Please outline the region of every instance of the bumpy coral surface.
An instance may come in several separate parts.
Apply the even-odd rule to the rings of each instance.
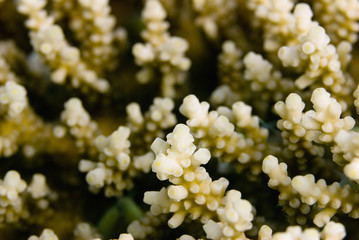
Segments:
[[[198,239],[227,240],[326,240],[359,239],[358,223],[359,213],[359,77],[358,64],[359,0],[59,0],[0,0],[0,239],[57,240],[116,240],[165,239],[193,240]]]

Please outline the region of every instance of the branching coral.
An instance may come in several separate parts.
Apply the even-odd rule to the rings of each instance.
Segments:
[[[4,178],[0,183],[1,197],[0,195],[1,203],[1,212],[0,221],[2,225],[7,224],[19,224],[23,221],[32,218],[30,221],[34,222],[39,221],[41,222],[41,215],[37,215],[37,219],[31,216],[40,210],[44,211],[48,208],[50,201],[56,199],[56,194],[51,191],[47,185],[45,176],[41,174],[35,174],[30,184],[29,185],[23,180],[18,172],[12,170],[7,172]]]
[[[220,0],[218,1],[206,0],[202,1],[194,0],[192,2],[193,9],[200,15],[196,19],[196,24],[202,28],[206,35],[207,35],[212,39],[218,39],[223,32],[229,32],[229,29],[225,29],[231,27],[232,27],[236,21],[236,16],[235,11],[238,11],[239,3],[236,1],[231,0],[227,1]]]
[[[342,149],[345,137],[344,136],[349,135],[355,123],[354,119],[349,116],[341,118],[342,110],[341,105],[333,98],[331,98],[329,93],[322,88],[318,88],[313,91],[311,99],[314,110],[310,110],[304,113],[302,112],[304,108],[304,104],[299,96],[295,94],[291,94],[287,97],[286,102],[279,102],[275,105],[275,109],[282,118],[277,124],[278,128],[282,130],[282,136],[290,151],[293,151],[297,158],[301,158],[307,153],[317,157],[322,157],[324,153],[324,145],[332,146],[331,152],[334,153],[333,160],[341,164],[340,159],[342,155],[347,156],[350,154],[345,154]],[[356,180],[354,170],[349,173],[348,166],[344,172],[349,178]],[[353,156],[346,157],[346,161],[351,163]]]
[[[158,70],[162,73],[161,90],[161,95],[174,98],[176,94],[175,85],[183,85],[186,77],[186,72],[189,68],[191,64],[190,60],[183,55],[188,49],[188,44],[185,39],[178,37],[171,37],[167,31],[169,27],[169,23],[165,21],[166,15],[166,11],[158,0],[148,0],[146,3],[142,13],[142,17],[146,24],[146,28],[141,35],[146,40],[146,44],[136,43],[133,47],[132,51],[137,65],[144,66],[136,75],[137,80],[142,83],[146,83],[156,76],[154,70]]]
[[[280,194],[279,196],[280,204],[284,206],[287,205],[286,209],[290,217],[296,217],[296,221],[301,224],[304,224],[307,220],[302,214],[306,214],[311,210],[310,206],[316,205],[317,211],[313,221],[317,226],[321,227],[329,222],[332,217],[338,212],[349,213],[354,219],[359,217],[356,205],[359,197],[358,193],[352,190],[350,186],[346,185],[342,187],[336,182],[328,186],[325,181],[326,180],[321,179],[315,182],[314,176],[310,174],[303,176],[298,175],[292,179],[287,174],[287,165],[283,163],[278,164],[278,159],[270,155],[263,162],[263,170],[270,178],[268,185],[272,188],[279,190]]]
[[[63,31],[60,26],[54,24],[54,20],[53,17],[49,16],[45,9],[46,1],[44,0],[25,0],[19,2],[18,11],[27,16],[29,18],[26,22],[27,27],[31,30],[30,35],[35,50],[49,65],[53,71],[51,77],[52,81],[59,84],[64,84],[68,75],[71,79],[71,85],[76,88],[88,86],[100,92],[104,92],[108,91],[109,85],[107,81],[98,77],[95,71],[89,69],[88,67],[81,58],[79,49],[75,47],[70,46],[66,40]]]
[[[198,148],[193,144],[194,138],[189,132],[189,128],[186,125],[180,124],[175,127],[174,131],[167,136],[167,143],[160,139],[155,140],[152,146],[153,151],[156,153],[156,158],[152,165],[152,169],[160,180],[168,180],[173,184],[156,192],[146,192],[144,198],[144,202],[151,205],[151,212],[156,215],[163,213],[174,213],[172,217],[168,220],[168,225],[172,228],[177,228],[183,222],[186,215],[190,215],[193,220],[199,218],[201,222],[205,224],[204,229],[210,239],[235,238],[245,238],[244,231],[250,229],[252,225],[251,221],[253,218],[251,204],[246,200],[241,200],[241,193],[236,190],[228,191],[224,197],[228,184],[228,180],[224,178],[212,181],[205,169],[199,165],[206,164],[210,159],[210,154],[208,150],[204,148]],[[220,222],[216,222],[211,219],[216,219],[216,214]]]
[[[321,232],[313,228],[309,228],[304,230],[302,230],[300,226],[292,226],[287,228],[285,232],[278,232],[272,235],[271,229],[267,226],[263,226],[259,234],[259,239],[262,240],[285,240],[283,239],[294,240],[301,239],[306,240],[313,239],[317,240],[321,239],[326,240],[324,239],[336,240],[343,239],[346,233],[344,227],[339,223],[329,222],[324,228]]]
[[[223,85],[216,88],[211,97],[211,103],[216,105],[223,104],[230,106],[235,102],[240,100],[252,105],[261,115],[265,116],[272,101],[280,101],[291,92],[294,91],[294,85],[292,79],[284,78],[279,70],[275,69],[273,65],[259,54],[252,52],[248,52],[241,60],[241,50],[231,41],[225,41],[222,46],[222,52],[219,56],[219,62],[218,66],[219,70],[219,76]]]
[[[90,122],[89,116],[82,108],[78,99],[72,99],[68,102],[69,106],[73,102],[74,108],[69,110],[68,114],[64,111],[63,115],[69,125],[75,127],[70,130],[80,142],[80,146],[85,145],[81,139],[83,138],[87,141],[95,140],[92,143],[98,154],[99,163],[88,160],[81,160],[79,164],[79,168],[81,172],[87,172],[86,179],[90,186],[90,189],[96,192],[105,186],[105,196],[122,195],[123,190],[133,188],[132,178],[144,172],[149,172],[153,159],[153,155],[149,150],[150,143],[152,143],[156,136],[163,136],[163,130],[172,126],[176,123],[176,117],[171,111],[173,108],[173,103],[171,99],[156,98],[148,111],[143,116],[137,103],[132,103],[127,106],[128,120],[129,127],[121,126],[108,137],[99,134],[95,135],[94,130],[97,126],[95,122]],[[83,125],[78,127],[76,122]]]
[[[359,11],[359,5],[358,1],[351,1],[353,0],[345,1],[336,1],[330,2],[332,4],[325,0],[315,1],[313,4],[314,11],[318,14],[318,19],[321,23],[327,30],[332,42],[335,44],[337,44],[343,41],[347,41],[352,43],[356,42],[357,38],[357,33],[359,29],[359,26],[357,22],[359,19],[358,9]]]
[[[253,23],[255,27],[259,27],[263,29],[264,38],[263,49],[269,52],[276,52],[281,46],[294,44],[298,41],[299,37],[307,33],[310,28],[317,24],[311,20],[313,14],[309,6],[301,3],[294,5],[295,1],[289,0],[283,0],[279,1],[271,0],[266,0],[262,1],[258,0],[247,1],[247,7],[253,11],[254,17]]]
[[[160,236],[160,231],[158,231],[158,228],[164,223],[168,221],[164,215],[160,216],[156,216],[149,211],[145,213],[145,214],[140,220],[136,220],[132,222],[131,223],[127,228],[127,231],[136,239],[148,239],[150,236],[151,238],[158,237],[159,234]]]
[[[351,77],[343,72],[346,66],[346,62],[341,62],[340,56],[345,55],[350,53],[350,46],[348,47],[343,46],[337,48],[333,45],[329,44],[330,40],[329,36],[325,33],[325,29],[319,26],[313,26],[308,32],[308,33],[300,38],[300,43],[295,46],[284,46],[279,49],[278,54],[284,66],[291,66],[305,72],[294,82],[299,89],[303,89],[309,86],[316,87],[326,87],[330,93],[335,94],[345,111],[352,106],[347,104],[353,100],[345,101],[344,98],[351,98],[354,85],[355,85]],[[318,80],[323,81],[318,84]],[[342,44],[346,45],[347,43],[343,42]],[[345,59],[349,57],[344,57]]]
[[[61,239],[90,240],[178,239],[249,240],[324,240],[359,239],[357,220],[359,216],[359,140],[358,125],[359,101],[358,54],[357,45],[359,0],[247,0],[126,0],[120,1],[98,0],[0,0],[0,238],[39,240]]]
[[[126,40],[126,31],[122,28],[115,29],[116,23],[115,17],[110,14],[111,8],[108,1],[100,1],[96,0],[90,1],[85,0],[73,2],[75,5],[73,10],[69,11],[70,17],[70,28],[74,33],[76,38],[81,44],[81,53],[85,61],[91,69],[95,69],[98,74],[102,74],[104,70],[116,68],[117,62],[116,58],[117,58],[122,46]],[[67,1],[67,3],[71,3],[71,1]]]
[[[237,102],[232,105],[232,109],[224,108],[220,108],[216,111],[209,112],[209,104],[206,102],[200,102],[194,95],[190,95],[183,99],[183,103],[180,107],[180,112],[188,118],[187,123],[197,138],[200,146],[208,148],[212,151],[214,156],[219,158],[223,161],[228,162],[238,161],[238,170],[242,171],[247,166],[251,167],[252,174],[256,175],[260,173],[260,165],[257,164],[262,160],[264,152],[269,151],[266,141],[268,134],[267,129],[259,127],[259,117],[251,115],[251,107],[241,102]]]

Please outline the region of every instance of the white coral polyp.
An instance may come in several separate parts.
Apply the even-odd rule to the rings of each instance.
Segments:
[[[117,239],[120,240],[134,240],[133,236],[130,234],[120,234],[119,238]]]
[[[80,99],[76,98],[70,98],[65,104],[65,109],[62,113],[61,116],[62,121],[65,121],[68,126],[72,127],[76,125],[83,126],[84,126],[88,125],[90,121],[90,117],[89,115],[84,108]]]
[[[125,153],[121,153],[123,152],[119,153],[116,157],[117,162],[118,162],[119,168],[122,172],[123,171],[127,170],[131,161],[129,155]]]
[[[199,148],[193,155],[192,165],[198,163],[198,165],[205,164],[207,164],[211,157],[211,155],[208,149],[203,148]]]
[[[279,59],[282,61],[283,66],[288,67],[286,66],[296,67],[298,66],[300,62],[299,59],[299,53],[296,47],[290,47],[284,46],[279,49],[278,54]]]
[[[171,150],[168,151],[175,153],[173,154],[188,155],[188,156],[192,155],[195,150],[196,147],[193,143],[194,139],[192,135],[191,136],[189,127],[183,124],[179,124],[174,128],[173,132],[167,135],[167,141],[171,146]]]
[[[209,130],[209,134],[213,136],[223,137],[225,136],[229,136],[233,133],[234,129],[234,125],[231,123],[229,121],[227,117],[221,115],[215,120],[213,124]]]
[[[194,127],[199,126],[203,124],[203,122],[206,122],[208,118],[208,114],[209,104],[205,102],[200,103],[198,99],[195,95],[189,95],[183,99],[183,103],[180,107],[180,112],[185,116],[191,120],[186,121],[188,122],[187,123],[190,127]]]
[[[359,181],[359,158],[355,158],[351,163],[347,164],[344,168],[344,172],[346,176],[347,176],[351,179],[357,181]]]
[[[152,165],[152,170],[156,173],[158,178],[161,180],[165,180],[169,178],[171,176],[179,177],[183,174],[183,170],[179,163],[177,162],[175,158],[168,156],[165,155],[161,153],[156,158]]]
[[[221,239],[221,238],[223,235],[222,230],[220,224],[213,221],[214,220],[209,220],[203,227],[203,228],[206,233],[206,237],[209,239],[218,240],[216,239]]]
[[[155,53],[153,47],[149,44],[136,43],[133,48],[132,50],[133,54],[135,57],[138,64],[143,64],[151,62],[155,59]]]
[[[179,67],[182,70],[187,70],[190,66],[190,61],[183,55],[185,51],[187,51],[189,46],[187,41],[179,37],[171,37],[163,44],[159,46],[159,52],[160,50],[159,59],[162,61],[170,61],[172,65]]]
[[[219,239],[231,238],[232,239],[240,239],[244,238],[244,231],[251,229],[252,225],[251,221],[253,220],[252,205],[246,200],[241,199],[241,192],[234,190],[230,190],[226,195],[224,201],[225,201],[224,206],[222,206],[217,209],[217,212],[220,222],[217,223],[211,220],[208,221],[203,227],[207,235],[207,238],[216,240]]]
[[[183,186],[181,185],[177,186],[171,185],[168,189],[168,194],[169,198],[170,198],[176,202],[178,202],[186,198],[187,198],[188,194],[188,190]]]
[[[313,26],[309,31],[307,35],[307,39],[311,39],[309,40],[315,45],[317,49],[321,50],[323,49],[329,44],[330,40],[329,36],[325,33],[325,29],[323,27],[317,26]]]
[[[105,183],[105,179],[107,178],[106,174],[106,170],[103,168],[97,168],[88,172],[86,176],[86,181],[90,184],[88,185],[94,186],[97,188],[101,188],[103,187]]]
[[[225,201],[226,201],[225,206],[222,211],[221,208],[217,210],[218,216],[219,214],[220,219],[224,219],[224,221],[231,225],[239,232],[243,232],[250,229],[252,226],[251,222],[253,218],[252,209],[252,205],[246,200],[241,199],[241,193],[235,190],[231,190],[226,194]]]
[[[27,104],[27,99],[26,95],[27,93],[25,88],[17,83],[13,81],[7,81],[5,85],[0,87],[0,104],[4,105],[8,105],[8,113],[10,117],[14,117],[21,113],[28,103]]]
[[[38,237],[34,235],[27,239],[30,240],[59,240],[57,236],[53,231],[54,230],[48,229],[44,229],[40,236]]]
[[[327,240],[331,240],[344,239],[344,238],[346,235],[345,227],[340,223],[330,222],[326,224],[321,234],[322,238]]]
[[[264,60],[262,56],[253,52],[250,52],[244,57],[243,62],[246,68],[245,72],[244,73],[244,77],[246,80],[251,79],[257,79],[262,82],[269,78],[273,67],[272,64],[267,61]]]
[[[44,175],[40,174],[34,174],[31,182],[29,185],[27,190],[28,190],[34,199],[36,199],[41,198],[45,196],[49,193],[49,189],[46,183],[46,178]]]
[[[104,146],[100,143],[106,143],[106,144],[103,150],[106,155],[111,157],[116,155],[117,154],[125,151],[129,148],[130,144],[129,140],[128,140],[130,133],[130,129],[126,127],[120,126],[119,128],[108,137],[107,136],[107,140],[103,141],[103,140],[96,141],[97,143],[96,145],[100,147],[100,146]]]
[[[147,204],[151,205],[151,213],[155,215],[158,215],[162,213],[168,213],[169,211],[169,207],[171,203],[167,193],[167,189],[165,188],[163,188],[159,191],[149,191],[145,192],[143,201]]]
[[[157,0],[147,0],[144,9],[142,13],[142,17],[144,21],[161,21],[165,19],[167,14],[166,13],[165,9],[162,7],[161,3]]]
[[[17,195],[21,193],[26,189],[27,185],[25,181],[21,179],[20,174],[16,171],[11,170],[7,172],[4,178],[3,182],[0,183],[0,196],[5,196],[10,200],[14,200],[19,196]]]

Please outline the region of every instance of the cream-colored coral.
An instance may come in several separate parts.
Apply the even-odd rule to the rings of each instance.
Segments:
[[[310,111],[306,112],[306,117],[303,123],[305,127],[311,130],[319,130],[320,126],[322,133],[318,137],[320,142],[331,143],[340,130],[350,130],[354,127],[355,121],[352,117],[348,116],[341,118],[342,116],[343,109],[336,99],[330,96],[330,94],[322,88],[319,88],[314,90],[312,94],[311,101],[313,104],[314,111]]]
[[[261,229],[259,235],[259,240],[321,240],[319,239],[326,240],[343,240],[346,234],[344,226],[342,224],[333,222],[329,222],[329,223],[325,225],[324,229],[320,232],[314,228],[309,228],[303,229],[299,226],[291,226],[287,228],[285,232],[277,232],[272,235],[272,231],[268,226],[264,225]]]
[[[14,60],[13,65],[17,61],[19,56],[13,48],[12,44],[9,45],[9,51],[1,50],[4,46],[0,42],[0,52],[9,54],[3,58],[0,53],[0,79],[4,80],[4,85],[0,85],[0,130],[1,134],[0,139],[0,156],[9,157],[16,153],[21,147],[26,158],[27,157],[32,158],[36,153],[49,150],[50,151],[55,150],[51,147],[45,146],[50,142],[56,141],[56,139],[52,134],[52,124],[45,124],[43,120],[38,116],[28,104],[27,91],[24,86],[20,85],[20,80],[6,62]]]
[[[149,211],[145,213],[145,214],[141,219],[137,220],[134,221],[129,224],[127,228],[127,232],[131,234],[135,239],[148,239],[149,237],[153,238],[159,234],[159,229],[163,223],[167,221],[166,217],[164,215],[160,216],[156,216],[154,215]]]
[[[140,107],[138,103],[130,103],[126,108],[127,115],[128,119],[128,126],[133,133],[138,133],[139,137],[138,141],[141,142],[141,147],[143,147],[143,139],[149,147],[153,140],[157,137],[164,137],[164,133],[163,130],[172,127],[176,124],[177,120],[175,114],[172,112],[174,108],[174,103],[172,99],[168,98],[162,98],[156,97],[153,102],[149,109],[146,113],[142,114]],[[136,145],[136,139],[132,139]]]
[[[263,29],[264,39],[263,47],[266,51],[274,53],[283,45],[292,45],[297,43],[300,36],[306,34],[311,27],[318,24],[311,20],[313,13],[309,5],[303,3],[299,3],[295,5],[295,1],[289,0],[251,0],[246,2],[248,8],[253,11],[254,16],[253,23],[254,27],[259,27]]]
[[[307,34],[299,38],[300,43],[294,46],[284,46],[279,49],[278,55],[284,66],[289,67],[293,67],[299,69],[303,74],[295,80],[295,85],[300,89],[304,89],[309,86],[313,88],[320,87],[324,87],[334,96],[335,96],[345,111],[351,107],[350,100],[354,83],[350,75],[344,72],[346,65],[339,60],[346,58],[341,55],[349,54],[346,48],[337,48],[333,45],[329,44],[330,40],[329,36],[326,34],[325,29],[319,26],[314,26],[309,30]],[[343,53],[337,52],[340,50],[345,52]]]
[[[174,105],[173,101],[168,98],[155,98],[153,103],[145,114],[142,114],[140,107],[137,103],[132,103],[127,106],[128,121],[127,126],[120,126],[117,131],[113,132],[110,136],[106,137],[102,135],[95,137],[92,134],[89,139],[95,139],[94,144],[98,153],[98,162],[87,160],[80,161],[79,167],[81,172],[87,172],[86,178],[92,190],[96,192],[104,187],[106,196],[122,195],[123,190],[133,188],[132,178],[143,172],[149,172],[154,158],[153,153],[149,152],[150,145],[157,136],[164,136],[164,130],[172,126],[176,123],[176,117],[172,112]],[[83,118],[89,120],[87,113],[80,111],[73,111],[72,118],[81,120]],[[86,127],[90,124],[83,124]]]
[[[182,124],[178,124],[175,128],[172,133],[167,136],[167,143],[160,139],[156,139],[152,146],[152,150],[156,153],[156,158],[152,165],[152,169],[160,180],[168,180],[174,184],[157,192],[145,192],[144,202],[151,205],[151,212],[155,215],[162,213],[174,212],[174,214],[168,222],[170,228],[176,228],[181,224],[188,213],[192,219],[200,218],[202,222],[208,221],[214,214],[220,203],[221,199],[228,184],[228,180],[222,179],[213,182],[204,168],[199,165],[206,164],[210,158],[210,152],[206,149],[200,148],[196,151],[195,145],[193,144],[194,138],[189,132],[189,128]]]
[[[111,13],[111,7],[108,0],[80,0],[74,1],[74,5],[71,11],[69,11],[70,18],[69,27],[74,32],[76,39],[81,43],[81,54],[84,60],[92,70],[95,70],[98,74],[102,74],[106,70],[114,69],[116,67],[118,54],[122,44],[126,41],[127,33],[123,28],[116,28],[116,19]]]
[[[221,50],[222,49],[221,53],[218,57],[218,65],[219,77],[221,81],[222,85],[218,86],[212,93],[210,99],[210,103],[216,106],[223,104],[229,106],[235,102],[239,100],[247,99],[247,94],[245,94],[249,92],[244,89],[248,88],[246,84],[240,71],[243,67],[243,64],[241,60],[242,55],[242,51],[236,46],[235,42],[228,40],[222,44]],[[239,89],[244,90],[239,93]]]
[[[253,108],[263,116],[267,115],[269,106],[273,100],[276,101],[283,100],[290,92],[294,91],[294,87],[293,80],[283,77],[280,71],[275,68],[272,63],[265,59],[259,54],[252,52],[247,53],[241,60],[241,50],[235,45],[233,41],[225,41],[222,46],[222,52],[218,58],[219,62],[218,66],[220,79],[223,84],[216,88],[216,90],[211,94],[210,102],[216,105],[224,104],[230,106],[234,103],[240,100],[252,104]]]
[[[356,108],[356,111],[359,112],[359,85],[358,85],[355,90],[353,94],[354,98],[354,104]]]
[[[2,41],[0,44],[0,113],[3,117],[8,118],[13,118],[19,114],[28,104],[27,96],[27,92],[25,88],[20,84],[20,80],[11,68],[12,65],[16,65],[16,63],[19,59],[24,57],[20,51],[16,47],[14,43],[10,41]]]
[[[322,156],[324,153],[324,148],[312,142],[313,134],[308,133],[307,129],[305,129],[302,123],[304,115],[303,111],[305,106],[304,102],[303,102],[299,95],[292,93],[286,98],[285,102],[280,101],[275,104],[274,108],[277,113],[281,118],[277,123],[277,127],[282,131],[281,134],[284,144],[287,145],[289,150],[293,152],[297,158],[303,157],[306,151],[310,152],[314,156]]]
[[[331,149],[334,154],[334,161],[339,164],[344,166],[344,174],[350,179],[359,183],[359,156],[358,152],[359,140],[359,133],[354,131],[350,131],[340,130],[336,136],[335,135],[334,141],[336,145]]]
[[[329,240],[336,240],[343,239],[346,235],[346,231],[344,226],[340,223],[336,223],[331,221],[332,222],[327,223],[321,233],[321,237],[324,239]]]
[[[197,240],[195,238],[189,235],[183,235],[179,238],[176,239],[178,240]]]
[[[314,156],[321,157],[324,153],[324,146],[320,144],[326,144],[333,145],[334,139],[341,129],[347,131],[353,128],[355,122],[353,118],[349,116],[342,118],[342,107],[324,88],[318,88],[313,91],[311,98],[314,110],[310,110],[304,113],[303,112],[305,105],[300,96],[293,93],[288,96],[285,102],[280,101],[275,104],[275,109],[281,118],[277,123],[278,128],[282,130],[282,136],[286,145],[288,145],[289,150],[294,152],[296,157],[299,158],[303,157],[307,152]]]
[[[98,77],[95,71],[89,69],[85,63],[81,58],[79,49],[70,45],[65,38],[62,28],[54,23],[53,17],[49,16],[45,9],[47,1],[43,0],[21,0],[18,4],[18,11],[28,17],[26,25],[30,30],[30,37],[32,40],[32,44],[35,50],[44,60],[50,67],[52,71],[51,78],[53,82],[60,84],[65,84],[67,77],[70,77],[72,87],[77,88],[81,87],[85,89],[89,87],[100,92],[106,92],[109,88],[109,83],[104,79]]]
[[[115,201],[123,195],[137,201],[144,186],[154,186],[153,190],[145,193],[144,200],[152,211],[129,226],[128,233],[115,236],[122,240],[145,239],[160,236],[190,240],[202,237],[224,240],[245,239],[339,239],[345,238],[344,222],[348,230],[348,237],[355,236],[355,219],[359,217],[359,136],[357,122],[359,110],[359,88],[355,66],[358,53],[354,44],[358,30],[358,0],[318,0],[314,1],[270,0],[144,0],[141,20],[139,16],[142,6],[129,1],[89,0],[28,0],[8,1],[0,0],[1,38],[12,38],[25,50],[17,53],[13,45],[0,42],[0,155],[4,172],[15,166],[27,179],[36,168],[51,174],[63,198],[54,219],[47,223],[41,211],[49,211],[56,194],[49,189],[44,174],[34,174],[31,182],[27,185],[16,171],[9,171],[0,182],[0,220],[5,232],[17,237],[30,230],[52,226],[59,236],[70,236],[68,224],[84,218],[89,207],[103,202],[117,205],[112,207],[125,219],[134,217]],[[128,27],[130,39],[136,41],[140,30],[143,42],[131,44],[134,60],[141,70],[137,72],[131,60],[115,68],[127,32],[116,29],[116,18]],[[72,205],[80,206],[87,195],[65,192],[81,185],[80,177],[85,176],[91,191],[104,191],[105,198],[88,199],[84,206],[72,213]],[[77,227],[74,239],[99,239],[90,225],[82,223]],[[205,99],[218,84],[222,85],[212,93],[211,100],[216,109],[191,94],[180,103],[181,94],[192,91]],[[105,78],[111,79],[111,94],[99,99],[89,94],[90,89],[105,93],[110,87]],[[49,228],[38,237],[32,236],[30,240],[58,239]],[[269,177],[268,187],[278,191],[280,210],[271,200],[276,193],[262,184]],[[142,83],[152,82],[143,89],[130,80],[135,77]],[[58,109],[61,99],[70,99],[62,113]],[[146,176],[152,170],[161,183],[146,182],[154,176]],[[100,223],[111,221],[113,211],[108,211]],[[300,224],[283,230],[283,220],[286,216],[289,224]],[[19,31],[18,24],[24,21],[28,31]],[[50,80],[59,83],[71,82],[71,86],[55,86]],[[178,113],[186,123],[175,126]],[[16,19],[16,9],[26,17]],[[185,82],[187,74],[197,82]],[[30,32],[29,44],[23,36]],[[74,219],[66,222],[69,211]],[[228,185],[240,189],[227,191]],[[150,98],[154,98],[153,105],[145,101]],[[257,236],[258,229],[265,223],[272,227],[263,226]],[[188,72],[193,59],[194,69]],[[282,164],[273,155],[281,156]],[[165,223],[176,230],[164,228]],[[181,235],[187,231],[194,235]],[[212,68],[217,60],[218,68]],[[168,132],[167,141],[162,140]],[[340,220],[343,224],[330,222]],[[106,236],[111,234],[101,229]],[[56,171],[47,169],[51,165]],[[157,98],[161,95],[171,98]],[[66,204],[70,198],[73,204]]]
[[[241,58],[243,54],[241,50],[236,45],[234,41],[226,40],[222,45],[221,50],[222,50],[218,57],[218,65],[219,75],[222,83],[229,85],[233,89],[238,89],[241,84],[242,78],[240,74],[240,70],[242,69],[243,65]]]
[[[31,108],[25,108],[17,117],[7,120],[1,121],[0,128],[1,135],[0,138],[0,156],[10,157],[21,149],[23,154],[27,158],[32,158],[37,154],[43,152],[52,153],[61,151],[68,147],[67,142],[68,141],[62,142],[63,146],[59,147],[59,140],[53,133],[53,128],[52,124],[45,123]]]
[[[34,174],[31,181],[26,190],[26,193],[30,194],[30,196],[35,202],[36,206],[40,209],[47,209],[50,204],[50,200],[54,200],[57,199],[57,195],[55,192],[51,191],[49,187],[46,182],[46,177],[42,174]]]
[[[303,214],[307,214],[310,206],[316,205],[319,209],[314,217],[313,221],[317,226],[322,227],[329,222],[334,215],[339,212],[347,214],[355,219],[359,217],[358,201],[359,195],[348,185],[341,186],[337,181],[328,186],[324,179],[319,179],[316,183],[313,174],[308,174],[304,176],[297,175],[292,180],[287,173],[287,165],[283,163],[278,164],[278,159],[270,155],[265,158],[263,162],[263,170],[270,178],[268,185],[272,188],[276,189],[280,192],[279,199],[279,203],[286,208],[285,209],[289,215],[293,215],[298,210]],[[301,217],[298,217],[296,222],[307,221]]]
[[[134,240],[133,236],[130,234],[120,234],[119,238],[117,239],[120,240]]]
[[[325,0],[313,1],[313,9],[318,18],[318,20],[321,24],[325,28],[329,35],[332,43],[336,45],[343,41],[347,41],[351,43],[355,43],[357,39],[357,36],[359,28],[358,19],[359,21],[359,2],[355,0],[347,0],[343,1],[337,0],[333,1]]]
[[[23,204],[23,200],[21,197],[21,195],[25,190],[27,186],[26,181],[22,180],[19,173],[15,171],[8,171],[4,178],[0,183],[1,201],[3,203],[1,207],[2,213],[0,218],[2,223],[11,223],[15,222],[25,213],[22,208]]]
[[[26,57],[24,57],[22,52],[16,48],[16,45],[11,41],[0,41],[0,84],[2,85],[6,83],[7,82],[20,82],[20,80],[12,70],[12,65],[16,65],[16,64],[19,60],[20,57],[22,59]]]
[[[204,148],[197,148],[193,143],[194,139],[189,131],[189,127],[182,124],[177,124],[173,132],[167,135],[167,142],[160,139],[156,139],[152,146],[152,150],[156,153],[156,158],[152,165],[152,169],[160,180],[168,180],[173,184],[166,188],[162,188],[161,191],[146,192],[144,198],[144,202],[151,205],[151,212],[155,215],[162,213],[174,213],[172,217],[169,219],[168,224],[171,228],[177,228],[188,214],[192,220],[199,218],[204,225],[204,229],[210,239],[218,239],[222,236],[235,239],[240,236],[244,237],[244,231],[251,228],[251,221],[253,218],[251,204],[246,200],[241,200],[241,193],[236,190],[231,190],[224,196],[225,191],[228,185],[228,180],[223,178],[213,181],[209,176],[205,168],[199,165],[205,164],[209,161],[211,156],[209,151]],[[217,215],[219,219],[219,222],[212,221]]]
[[[32,212],[39,210],[45,210],[49,204],[49,200],[54,200],[56,197],[53,192],[49,190],[48,186],[47,186],[45,177],[41,174],[35,174],[29,186],[27,184],[21,177],[17,171],[11,170],[5,174],[4,179],[0,180],[0,197],[1,203],[0,210],[1,208],[0,220],[1,224],[13,224],[20,220],[28,220],[33,217],[30,221],[35,221],[35,217],[31,216]]]
[[[27,96],[26,97],[27,92],[25,88],[21,85],[17,83],[14,81],[6,81],[5,85],[4,86],[0,86],[0,113],[5,112],[4,115],[10,117],[8,118],[13,118],[19,115],[26,106],[28,105]]]
[[[244,80],[247,81],[250,88],[250,92],[253,94],[257,94],[259,99],[253,103],[257,110],[264,113],[270,108],[270,107],[264,103],[270,103],[270,101],[278,101],[284,99],[289,93],[294,91],[294,85],[292,80],[287,78],[283,77],[280,71],[276,70],[271,63],[260,55],[253,52],[249,52],[244,56],[243,61],[245,70],[243,76]]]
[[[196,138],[200,147],[204,147],[209,148],[214,156],[225,162],[235,162],[240,172],[247,167],[250,167],[252,174],[256,175],[260,173],[260,164],[264,152],[269,151],[266,142],[268,134],[268,130],[259,126],[259,118],[251,114],[251,107],[241,102],[237,102],[232,105],[232,109],[225,108],[220,108],[216,111],[209,111],[209,104],[206,102],[200,102],[194,95],[190,95],[183,99],[183,103],[180,107],[180,112],[188,118],[187,123]],[[222,114],[219,112],[226,109]]]
[[[101,135],[95,138],[95,143],[96,147],[99,153],[99,161],[95,162],[88,160],[81,160],[79,164],[79,168],[81,172],[87,172],[86,179],[92,191],[98,192],[101,188],[105,187],[105,195],[107,196],[122,195],[123,190],[133,188],[133,183],[131,177],[135,173],[129,169],[131,161],[130,152],[130,142],[127,140],[130,134],[130,130],[126,127],[121,126],[109,136],[107,137]]]
[[[33,235],[28,238],[28,240],[59,240],[59,239],[56,234],[55,234],[53,230],[49,229],[44,229],[39,237],[34,235]]]
[[[69,134],[75,139],[76,146],[80,153],[87,151],[92,155],[96,152],[95,145],[95,138],[99,135],[100,131],[98,127],[96,122],[92,120],[88,112],[84,108],[80,99],[78,98],[72,98],[64,103],[64,109],[61,114],[61,120],[68,130]],[[61,138],[65,135],[66,131],[62,126],[57,126],[59,127],[54,128],[54,133],[57,137]]]
[[[94,226],[86,222],[82,222],[77,224],[75,229],[74,232],[74,239],[77,240],[88,240],[98,238],[102,237],[101,236],[97,231]]]
[[[232,0],[192,0],[192,6],[194,10],[198,15],[195,20],[196,24],[203,29],[204,33],[211,39],[219,39],[222,34],[236,23],[236,11],[238,11],[239,5],[238,1]]]
[[[217,213],[220,221],[215,223],[213,220],[208,221],[204,226],[204,229],[209,239],[219,240],[230,239],[247,239],[244,232],[252,228],[252,224],[251,222],[253,219],[252,207],[249,201],[241,199],[241,193],[235,190],[231,190],[226,193],[224,200],[224,206],[222,206],[217,209]]]
[[[137,65],[142,66],[142,68],[136,75],[137,80],[141,83],[146,83],[154,78],[154,70],[157,69],[161,72],[162,76],[161,85],[161,95],[165,97],[170,97],[172,98],[176,96],[176,85],[183,85],[186,78],[186,71],[190,68],[191,62],[184,54],[188,49],[188,43],[184,38],[170,36],[167,31],[169,27],[169,23],[165,21],[166,15],[166,11],[158,0],[146,0],[144,8],[142,12],[142,18],[146,25],[146,29],[141,33],[146,43],[137,43],[132,47],[132,52],[135,57],[135,61]]]
[[[79,170],[82,172],[86,172],[86,180],[90,186],[90,191],[97,192],[103,188],[104,188],[106,197],[122,195],[124,190],[133,188],[133,178],[140,173],[149,172],[154,158],[152,153],[148,152],[138,155],[130,149],[131,144],[129,140],[130,134],[131,132],[129,128],[121,125],[117,130],[107,137],[102,134],[95,138],[95,146],[98,153],[98,161],[95,161],[83,159],[79,162]]]

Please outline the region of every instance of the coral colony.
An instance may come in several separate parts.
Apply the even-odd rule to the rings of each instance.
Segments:
[[[0,0],[0,238],[38,240],[114,240],[169,239],[190,240],[201,239],[224,240],[320,240],[359,239],[359,85],[359,52],[357,43],[359,27],[359,0],[48,0]]]

